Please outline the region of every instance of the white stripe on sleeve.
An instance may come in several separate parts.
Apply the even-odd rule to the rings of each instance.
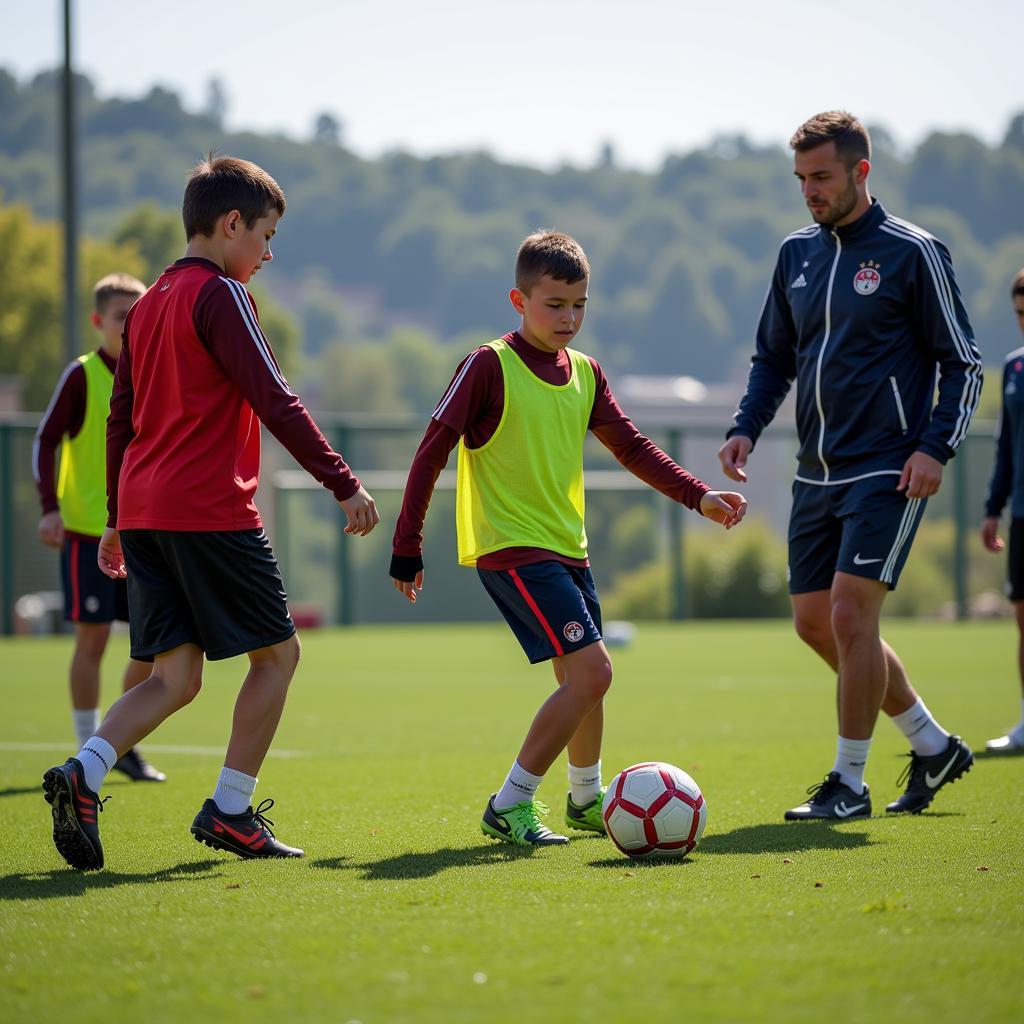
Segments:
[[[282,388],[290,394],[291,390],[276,364],[270,352],[268,345],[252,309],[247,291],[241,283],[230,278],[222,277],[220,279],[228,285],[229,291],[233,298],[244,322],[261,357],[275,379]]]

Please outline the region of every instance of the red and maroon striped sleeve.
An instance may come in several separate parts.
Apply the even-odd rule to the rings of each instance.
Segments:
[[[340,501],[355,495],[360,485],[340,454],[333,450],[298,396],[292,392],[261,329],[254,301],[241,283],[225,277],[214,277],[201,289],[193,310],[193,319],[198,335],[238,388],[257,416],[303,468]]]
[[[87,384],[84,367],[76,360],[66,367],[58,382],[35,435],[32,452],[32,470],[44,514],[59,509],[54,479],[56,451],[65,435],[73,438],[78,434],[84,421],[87,397]]]
[[[590,359],[595,373],[596,388],[595,400],[588,427],[623,466],[641,480],[659,492],[693,510],[699,511],[701,499],[711,488],[680,466],[637,429],[621,408],[611,391],[608,381],[596,360]]]

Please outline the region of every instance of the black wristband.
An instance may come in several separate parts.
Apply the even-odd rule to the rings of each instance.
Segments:
[[[390,565],[390,576],[402,582],[413,583],[417,574],[423,570],[424,566],[422,556],[401,556],[393,553]]]

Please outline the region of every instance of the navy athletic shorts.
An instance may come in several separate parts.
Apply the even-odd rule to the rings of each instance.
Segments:
[[[64,595],[64,616],[68,621],[95,624],[108,624],[116,620],[128,622],[129,616],[127,588],[125,580],[112,580],[99,569],[97,561],[99,541],[70,537],[65,539],[61,554],[61,572]]]
[[[895,588],[928,499],[909,499],[896,489],[898,474],[879,474],[849,483],[824,486],[794,481],[788,541],[789,549],[789,592],[798,594],[830,589],[836,571],[883,581],[891,590]]]
[[[237,531],[199,532],[128,530],[119,532],[127,570],[132,658],[145,662],[182,644],[191,642],[202,648],[209,660],[225,659],[285,641],[296,632],[287,607],[287,596],[271,547],[263,529]]]
[[[1008,573],[1007,595],[1010,601],[1024,601],[1024,518],[1011,518],[1009,537],[1007,569]]]
[[[593,577],[589,568],[569,566],[555,560],[547,560],[508,570],[477,569],[481,581],[515,635],[531,664],[570,654],[601,640],[601,612]]]

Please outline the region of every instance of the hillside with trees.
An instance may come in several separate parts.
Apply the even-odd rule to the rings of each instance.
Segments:
[[[505,298],[516,244],[540,225],[565,229],[581,239],[595,267],[586,344],[613,372],[689,374],[707,381],[741,380],[749,356],[752,332],[780,239],[808,221],[784,145],[757,148],[741,137],[718,138],[700,150],[667,156],[658,170],[648,173],[622,168],[608,145],[589,167],[566,166],[551,172],[500,163],[483,152],[423,158],[397,152],[367,160],[345,147],[344,126],[326,113],[315,119],[305,140],[224,130],[224,91],[212,81],[205,110],[187,111],[176,94],[158,86],[142,97],[101,99],[87,78],[77,77],[82,205],[89,245],[129,247],[151,277],[184,246],[177,217],[183,181],[195,159],[211,148],[252,159],[269,168],[285,188],[290,206],[275,245],[275,265],[265,281],[285,335],[294,322],[295,367],[321,408],[424,411],[464,349],[514,324]],[[902,153],[884,128],[874,127],[873,191],[891,210],[926,227],[949,244],[987,365],[1017,344],[1007,296],[1009,278],[1024,262],[1024,115],[1018,115],[994,148],[968,135],[933,134],[912,152]],[[15,206],[44,222],[58,217],[57,75],[51,71],[22,82],[0,69],[0,193],[8,231]],[[0,372],[14,372],[8,349],[27,336],[8,319],[0,329]],[[380,371],[400,356],[410,371],[394,376]],[[39,385],[28,389],[31,404],[39,403]]]

